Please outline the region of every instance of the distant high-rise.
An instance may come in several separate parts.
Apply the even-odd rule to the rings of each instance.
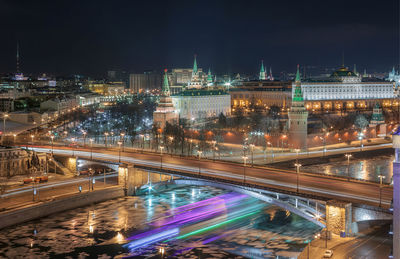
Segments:
[[[150,72],[145,72],[142,74],[130,74],[129,79],[129,86],[130,90],[136,93],[149,90],[160,89],[161,87],[162,82],[162,78],[161,74],[158,73],[153,71],[148,71]]]

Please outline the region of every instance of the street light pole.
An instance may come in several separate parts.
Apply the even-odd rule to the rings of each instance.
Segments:
[[[214,140],[212,141],[213,147],[213,161],[215,161],[215,149],[216,141]]]
[[[118,142],[119,148],[119,163],[121,163],[121,146],[122,142],[120,141]]]
[[[83,146],[85,147],[86,145],[86,136],[87,132],[84,131],[82,134],[83,134],[84,140]]]
[[[164,146],[160,146],[160,167],[162,170],[163,156],[163,152]]]
[[[298,163],[295,163],[295,165],[297,169],[296,172],[297,170],[297,186],[296,191],[298,194],[299,190],[299,172],[300,174],[299,170],[302,165]]]
[[[54,135],[53,135],[49,138],[51,138],[52,152],[52,156],[53,154],[53,145]]]
[[[91,137],[90,141],[91,145],[90,154],[90,158],[92,161],[92,154],[93,144],[93,140]]]
[[[299,149],[295,149],[296,153],[296,163],[298,163],[298,158],[300,149],[299,151]]]
[[[202,151],[198,151],[199,161],[199,176],[201,172],[200,163]]]
[[[380,201],[379,199],[379,207],[381,207],[382,199],[382,182],[385,177],[385,176],[381,174],[378,176],[380,180],[380,184],[379,189],[380,190],[379,197]]]
[[[273,146],[271,142],[266,143],[269,145],[271,145],[271,162],[274,162],[274,151]]]
[[[350,181],[350,177],[349,164],[350,158],[353,156],[350,154],[345,154],[345,157],[347,157],[347,169],[348,181]]]
[[[122,150],[124,153],[124,141],[125,133],[121,133],[120,136],[121,134],[122,142]]]
[[[109,135],[108,132],[106,132],[104,133],[105,137],[105,148],[107,148],[107,136]]]
[[[254,158],[253,153],[254,155],[254,149],[255,145],[253,144],[248,145],[250,146],[251,154],[251,164],[252,168],[254,164]]]
[[[5,137],[6,131],[6,119],[7,119],[9,115],[6,113],[4,113],[3,116],[3,129],[2,142],[3,145]]]
[[[244,162],[243,169],[243,183],[245,183],[246,179],[245,168],[246,170],[246,160],[249,158],[246,156],[242,156]]]
[[[74,157],[75,156],[74,153],[74,146],[75,138],[71,138],[72,142],[72,156]]]

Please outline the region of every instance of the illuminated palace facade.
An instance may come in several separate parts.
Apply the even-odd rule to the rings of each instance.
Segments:
[[[398,101],[394,99],[393,83],[385,81],[362,79],[362,77],[343,66],[337,70],[328,78],[320,80],[304,80],[301,85],[303,96],[307,110],[316,111],[336,111],[349,110],[370,109],[374,107],[376,103],[380,103],[384,107],[389,107],[393,105],[398,105]],[[296,85],[293,82],[293,87]]]
[[[179,93],[172,96],[172,102],[177,113],[181,119],[195,120],[213,118],[218,117],[221,113],[228,117],[231,113],[231,99],[229,93],[226,92],[225,88],[217,87],[212,81],[212,76],[209,70],[207,80],[203,80],[199,74],[199,70],[197,67],[197,62],[195,56],[191,79],[185,88]]]
[[[395,97],[393,89],[393,82],[386,81],[368,78],[364,78],[343,66],[324,79],[303,79],[301,88],[306,109],[311,112],[329,112],[371,109],[378,103],[384,108],[400,105],[398,101]],[[230,89],[232,108],[242,107],[250,112],[252,107],[263,109],[267,109],[273,105],[281,108],[286,112],[291,105],[295,87],[295,82],[274,81],[258,80],[243,82],[243,85]]]

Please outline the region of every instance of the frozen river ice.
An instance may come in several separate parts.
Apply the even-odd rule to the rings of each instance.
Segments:
[[[120,258],[124,257],[141,258],[243,258],[295,258],[320,228],[314,224],[296,215],[277,207],[248,196],[211,187],[191,186],[172,186],[160,192],[153,190],[148,194],[136,197],[126,197],[96,204],[92,206],[71,210],[44,218],[5,229],[0,231],[0,257],[13,258]]]

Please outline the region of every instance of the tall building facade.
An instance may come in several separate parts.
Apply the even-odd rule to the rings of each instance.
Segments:
[[[292,101],[292,105],[290,111],[288,112],[289,122],[288,120],[289,132],[289,141],[291,145],[295,148],[300,149],[307,149],[307,129],[308,125],[307,122],[308,116],[308,112],[304,105],[303,93],[302,92],[300,75],[299,71],[299,67],[298,65],[295,81],[295,86],[293,90]]]
[[[145,72],[141,74],[130,74],[129,79],[129,87],[132,92],[137,93],[145,91],[150,90],[160,89],[162,84],[162,78],[161,74],[152,71],[150,72]]]

